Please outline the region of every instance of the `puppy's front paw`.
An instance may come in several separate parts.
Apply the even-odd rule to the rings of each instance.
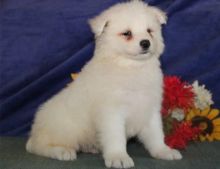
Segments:
[[[75,160],[77,157],[75,150],[69,148],[61,147],[53,147],[52,149],[51,147],[50,156],[55,159],[67,161],[71,160]]]
[[[131,157],[127,154],[109,154],[104,157],[106,167],[111,168],[111,167],[116,168],[127,168],[134,167],[134,163]]]
[[[158,150],[154,152],[151,152],[151,155],[156,158],[166,160],[178,160],[182,159],[182,156],[178,150],[172,149],[167,146],[163,147],[163,148]]]

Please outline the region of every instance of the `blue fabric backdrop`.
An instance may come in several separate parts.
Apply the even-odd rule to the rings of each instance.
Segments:
[[[0,135],[27,135],[35,113],[38,106],[46,100],[66,86],[71,80],[70,73],[78,71],[93,55],[94,43],[93,36],[87,23],[87,19],[97,14],[101,11],[113,4],[120,2],[117,0],[83,0],[79,1],[75,0],[4,0],[0,4],[0,111]],[[164,34],[166,46],[166,50],[161,59],[163,69],[165,74],[182,76],[183,79],[191,82],[197,79],[202,83],[206,84],[208,88],[212,91],[216,107],[220,107],[220,0],[174,0],[147,0],[151,5],[155,5],[166,11],[169,17],[168,23],[164,28]]]

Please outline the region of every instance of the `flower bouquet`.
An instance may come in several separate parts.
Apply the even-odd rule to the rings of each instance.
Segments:
[[[174,76],[164,76],[164,94],[162,108],[162,112],[161,110],[163,120],[165,136],[165,140],[166,144],[173,148],[181,149],[185,148],[190,141],[204,141],[206,140],[211,141],[216,140],[220,140],[220,121],[219,110],[211,108],[212,103],[213,105],[212,94],[205,87],[205,85],[199,85],[198,81],[195,81],[192,85],[186,82],[182,81],[178,77]]]

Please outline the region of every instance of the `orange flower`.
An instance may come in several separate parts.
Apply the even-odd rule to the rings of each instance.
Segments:
[[[71,73],[71,77],[74,81],[77,77],[78,75],[78,73]]]

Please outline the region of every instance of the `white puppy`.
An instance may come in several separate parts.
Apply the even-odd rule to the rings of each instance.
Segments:
[[[134,166],[133,161],[127,153],[126,144],[128,138],[136,136],[144,145],[153,157],[167,160],[182,159],[181,154],[176,150],[172,149],[165,145],[160,112],[161,108],[163,79],[159,58],[164,48],[163,39],[161,33],[161,24],[166,24],[166,16],[162,11],[154,7],[151,7],[140,1],[132,1],[115,5],[89,21],[91,27],[96,39],[96,47],[93,59],[85,66],[76,80],[58,94],[41,106],[36,116],[32,129],[31,134],[26,146],[27,151],[37,154],[61,160],[75,160],[77,151],[90,152],[102,151],[106,167],[126,168]]]

